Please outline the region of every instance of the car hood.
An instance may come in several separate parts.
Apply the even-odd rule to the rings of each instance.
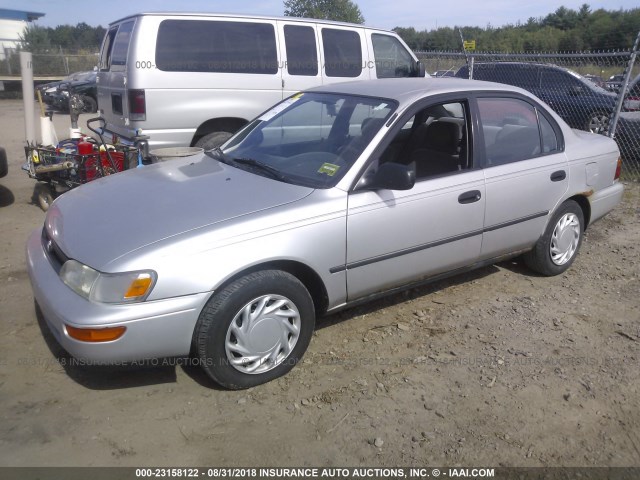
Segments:
[[[45,227],[49,236],[67,256],[99,270],[103,269],[112,261],[132,251],[180,234],[296,201],[310,194],[313,189],[277,181],[229,166],[203,154],[182,159],[177,159],[136,169],[99,179],[63,194],[51,206],[46,216]]]

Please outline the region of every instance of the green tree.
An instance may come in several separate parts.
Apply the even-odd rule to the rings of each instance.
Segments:
[[[23,34],[20,35],[21,47],[26,51],[37,53],[43,53],[47,51],[51,48],[51,42],[47,28],[41,27],[34,25],[30,25],[25,29]]]
[[[330,20],[361,24],[365,21],[363,16],[358,6],[350,0],[284,0],[285,16],[313,18]]]

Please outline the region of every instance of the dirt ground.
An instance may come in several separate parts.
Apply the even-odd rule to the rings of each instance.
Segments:
[[[0,463],[5,466],[607,466],[640,466],[640,184],[628,183],[623,205],[588,230],[579,258],[566,274],[552,278],[536,277],[519,262],[506,262],[322,319],[303,362],[286,377],[248,391],[232,392],[216,388],[200,370],[181,361],[139,368],[89,367],[76,365],[55,346],[37,318],[25,266],[24,243],[29,232],[41,226],[45,215],[31,200],[35,182],[22,171],[24,129],[21,101],[0,101],[0,144],[8,149],[10,172],[0,183]],[[68,117],[55,119],[60,136],[68,127]]]

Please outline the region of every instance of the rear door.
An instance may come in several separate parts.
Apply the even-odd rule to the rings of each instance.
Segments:
[[[102,47],[97,78],[98,108],[108,124],[125,126],[125,120],[128,116],[128,104],[126,96],[127,62],[129,49],[137,18],[133,18],[116,25],[110,27],[105,36]]]
[[[560,129],[541,107],[523,98],[498,95],[487,95],[477,99],[477,107],[481,128],[482,152],[484,156],[484,172],[486,184],[486,209],[481,258],[488,259],[532,246],[544,231],[549,215],[553,212],[568,188],[569,172]]]
[[[283,94],[283,99],[297,92],[322,85],[322,73],[316,24],[295,22],[278,21],[278,32],[280,48]]]

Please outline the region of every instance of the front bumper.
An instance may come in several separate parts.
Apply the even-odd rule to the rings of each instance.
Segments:
[[[89,301],[75,293],[63,283],[54,269],[43,247],[41,228],[31,234],[27,243],[27,265],[34,296],[51,331],[63,348],[76,358],[95,363],[115,363],[165,357],[189,355],[193,333],[200,313],[210,296],[210,292],[153,301],[122,305],[103,304]],[[123,336],[114,341],[95,343],[78,341],[68,335],[65,325],[80,328],[97,328],[125,326],[126,330]]]

